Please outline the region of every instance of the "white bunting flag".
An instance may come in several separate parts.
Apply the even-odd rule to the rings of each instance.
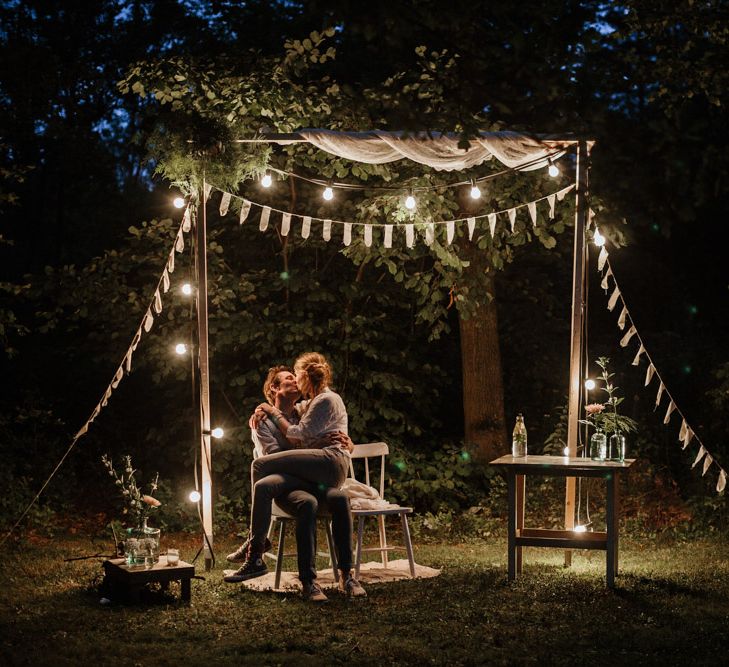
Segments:
[[[711,465],[713,461],[713,457],[709,454],[707,452],[707,455],[705,456],[702,473],[702,477],[704,476]]]
[[[690,427],[687,427],[686,433],[683,442],[682,450],[686,448],[694,437],[694,433]]]
[[[343,228],[343,242],[345,246],[349,246],[351,244],[352,236],[352,223],[344,223]]]
[[[169,273],[173,273],[175,269],[175,262],[174,251],[170,253],[167,264],[167,269]]]
[[[76,434],[74,439],[77,440],[88,432],[89,425],[89,421],[81,427],[81,428]]]
[[[450,245],[454,239],[455,229],[455,225],[454,221],[448,221],[446,224],[446,240],[448,245]]]
[[[207,200],[209,197],[212,189],[212,185],[208,183],[207,182],[204,186],[204,198]]]
[[[724,491],[726,484],[726,474],[723,468],[720,472],[716,488],[717,492],[721,493]]]
[[[160,293],[158,288],[154,295],[154,303],[153,307],[156,314],[160,314],[162,311],[162,302]]]
[[[641,342],[641,344],[638,351],[633,360],[632,365],[637,366],[639,365],[641,356],[645,351],[644,345]]]
[[[331,237],[332,222],[330,219],[326,219],[323,221],[322,234],[323,240],[330,241]]]
[[[467,224],[468,230],[469,240],[472,240],[476,222],[475,217],[469,217],[467,220]]]
[[[150,310],[148,309],[145,316],[143,323],[144,329],[147,333],[151,330],[154,320],[153,316]]]
[[[223,217],[227,214],[231,200],[231,193],[224,192],[221,199],[219,210],[220,216]]]
[[[706,451],[703,445],[701,445],[699,451],[693,464],[692,463],[692,468],[694,468],[701,460],[707,452]]]
[[[175,249],[178,253],[182,253],[184,249],[184,237],[182,231],[183,230],[180,230],[177,235],[177,236],[175,244]]]
[[[533,226],[537,226],[537,213],[536,202],[529,202],[527,205],[528,210]]]
[[[265,231],[268,227],[271,212],[271,208],[265,205],[262,210],[259,225],[259,229],[261,232]]]
[[[627,308],[623,306],[617,322],[619,328],[622,330],[625,328],[626,321],[626,317],[628,313]]]
[[[281,235],[286,236],[289,234],[291,221],[291,213],[287,212],[282,214],[281,229]]]
[[[311,224],[312,219],[311,216],[303,216],[302,222],[301,235],[303,239],[308,239],[310,234]]]
[[[516,217],[516,208],[512,208],[507,211],[507,212],[509,220],[512,233],[514,232],[515,223]]]
[[[133,353],[132,354],[132,349],[130,348],[127,353],[125,359],[125,368],[127,372],[127,373],[131,372],[132,359]]]
[[[241,205],[239,217],[239,224],[243,224],[247,219],[251,209],[251,202],[247,200],[243,199]]]
[[[655,410],[660,404],[661,400],[665,387],[661,380],[659,387],[659,388],[657,393],[655,405]]]
[[[631,339],[637,332],[635,326],[631,326],[627,333],[623,337],[620,342],[620,347],[626,347]]]
[[[190,231],[191,227],[191,214],[189,206],[188,206],[185,211],[182,222],[182,231],[186,233]]]
[[[688,426],[684,418],[682,421],[678,437],[679,442],[683,442],[686,436],[688,428]]]
[[[414,244],[414,225],[410,224],[405,224],[406,245],[408,248],[412,248]]]
[[[108,399],[111,397],[112,391],[111,387],[109,385],[106,390],[104,394],[102,399],[101,404],[102,407],[106,407],[108,403]]]
[[[89,420],[91,422],[93,422],[98,415],[99,415],[101,411],[101,407],[100,404],[97,404],[93,411]]]
[[[111,383],[112,388],[116,388],[119,384],[123,377],[124,371],[123,372],[123,367],[119,367],[113,379],[112,384]]]
[[[384,227],[384,247],[388,248],[392,248],[392,239],[393,229],[394,225],[389,224]]]
[[[575,186],[574,182],[573,184],[564,188],[556,194],[558,201],[562,201],[568,192],[569,193]]]
[[[608,257],[608,252],[603,245],[599,254],[598,261],[598,271],[602,271],[603,268]]]
[[[372,243],[372,225],[366,224],[364,227],[364,242],[366,247],[371,247]]]
[[[132,340],[131,346],[130,346],[132,351],[136,350],[141,339],[142,331],[141,326],[136,332]]]
[[[620,295],[619,289],[616,285],[612,294],[609,299],[607,306],[608,310],[611,311],[614,309]]]
[[[669,403],[663,422],[664,424],[668,424],[670,421],[671,415],[675,409],[676,408],[675,404],[673,400],[672,399]]]
[[[435,228],[434,223],[430,222],[425,224],[425,245],[430,246],[434,243]]]
[[[645,382],[644,386],[648,386],[650,383],[653,377],[655,371],[655,367],[650,362],[646,372]]]
[[[494,213],[490,213],[492,214],[488,214],[488,223],[492,238],[495,236],[496,218],[496,214]]]
[[[163,289],[164,293],[168,293],[170,286],[170,282],[169,275],[166,268],[163,270],[162,279]]]
[[[610,267],[609,267],[607,271],[604,275],[601,282],[601,288],[607,291],[609,287],[608,278],[612,275],[612,271]]]
[[[550,219],[554,219],[555,215],[555,204],[556,198],[554,194],[550,194],[549,196],[548,194],[547,200],[549,204],[549,217]]]

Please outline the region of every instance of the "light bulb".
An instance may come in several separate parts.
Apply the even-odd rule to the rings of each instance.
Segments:
[[[559,168],[550,160],[548,169],[548,173],[550,177],[555,178],[559,176],[560,172]]]
[[[223,438],[224,434],[224,430],[220,427],[217,427],[213,429],[212,428],[211,435],[213,438],[219,439]]]
[[[184,207],[185,205],[185,199],[181,197],[178,197],[174,198],[173,203],[174,207],[180,209]]]
[[[473,182],[470,191],[470,197],[475,200],[479,199],[481,196],[481,191],[478,186],[474,183]]]
[[[271,187],[272,183],[272,178],[270,174],[266,173],[261,179],[261,184],[264,188],[268,188]]]
[[[201,497],[200,491],[194,490],[192,491],[191,491],[188,497],[189,497],[190,502],[196,503],[200,501]]]
[[[582,525],[576,525],[573,532],[582,533],[586,532],[586,526]]]
[[[322,194],[324,200],[329,201],[333,199],[334,195],[333,190],[331,186],[327,186],[324,190]]]
[[[182,355],[186,354],[188,349],[186,344],[182,343],[178,343],[175,347],[175,351],[178,355]]]
[[[405,207],[410,210],[413,210],[416,206],[416,202],[415,197],[411,194],[409,194],[406,199],[405,202]]]
[[[586,390],[591,391],[595,389],[596,385],[595,381],[592,379],[587,379],[584,384]]]
[[[594,244],[598,247],[601,247],[605,245],[605,237],[601,234],[597,228],[596,228],[593,236],[593,240]]]
[[[187,296],[191,295],[193,290],[191,284],[187,283],[184,283],[181,288],[182,293]]]
[[[569,448],[570,447],[566,446],[563,451],[563,453],[565,457],[569,457],[570,451],[569,453]]]

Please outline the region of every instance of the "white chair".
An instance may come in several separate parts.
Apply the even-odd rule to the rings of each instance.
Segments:
[[[276,553],[268,552],[263,555],[276,562],[274,588],[278,590],[280,583],[284,557],[296,556],[296,552],[285,553],[286,528],[291,523],[296,521],[296,517],[288,513],[274,501],[272,505],[272,516],[268,532],[269,541],[277,524],[278,524],[278,540]],[[320,552],[317,554],[325,557],[328,555],[331,563],[335,582],[339,583],[339,576],[331,526],[331,516],[324,510],[320,509],[317,514],[317,518],[323,520],[328,544],[329,554]],[[253,458],[255,459],[262,455],[262,447],[256,432],[252,429],[251,434],[254,445],[253,452]],[[253,480],[251,480],[251,490],[253,487]]]
[[[405,551],[407,555],[411,577],[415,578],[415,565],[407,515],[412,513],[412,508],[395,505],[380,509],[352,509],[353,518],[357,520],[357,531],[355,561],[355,577],[358,578],[361,564],[362,552],[380,552],[383,566],[388,566],[388,552],[394,550]],[[389,453],[389,448],[387,444],[382,442],[355,445],[352,455],[352,461],[363,460],[365,472],[364,484],[371,487],[370,460],[379,458],[379,496],[384,499],[384,484],[386,468],[386,457]],[[388,545],[385,527],[385,519],[389,516],[400,516],[404,545],[400,546]],[[364,522],[367,517],[376,517],[378,521],[379,535],[379,546],[366,548],[362,547],[364,527]],[[356,480],[353,463],[350,463],[350,476]]]

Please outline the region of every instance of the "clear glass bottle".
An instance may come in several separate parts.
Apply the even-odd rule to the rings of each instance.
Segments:
[[[607,437],[599,427],[590,439],[590,459],[598,461],[603,461],[606,459],[607,449]]]
[[[527,433],[523,416],[520,412],[517,417],[515,426],[513,431],[512,444],[512,456],[517,457],[523,457],[527,456]]]
[[[609,439],[608,456],[608,460],[623,462],[625,458],[626,442],[625,437],[621,432],[616,432],[611,435]]]

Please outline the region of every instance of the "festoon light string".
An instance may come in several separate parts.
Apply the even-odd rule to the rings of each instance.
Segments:
[[[627,330],[620,340],[620,347],[627,347],[634,337],[639,345],[632,364],[638,367],[643,356],[648,360],[648,366],[646,372],[644,386],[648,387],[655,378],[658,382],[658,386],[654,411],[659,408],[665,396],[668,402],[663,421],[665,425],[669,424],[674,412],[680,417],[681,423],[677,439],[682,443],[682,449],[686,449],[694,438],[699,445],[699,449],[691,467],[693,468],[703,461],[702,476],[714,465],[719,471],[716,487],[717,493],[722,493],[726,487],[727,473],[711,453],[688,423],[684,414],[677,405],[651,358],[631,316],[624,298],[619,288],[614,270],[609,261],[609,254],[603,245],[598,258],[597,269],[601,276],[601,286],[606,292],[610,291],[610,279],[613,284],[607,307],[611,312],[620,306],[617,324],[621,331]],[[595,214],[591,211],[591,218]]]
[[[188,204],[185,210],[173,244],[148,306],[126,352],[97,404],[82,427],[76,433],[69,446],[40,489],[24,510],[13,526],[7,532],[0,541],[0,547],[17,527],[41,495],[51,480],[74,448],[80,438],[88,432],[90,426],[106,406],[113,392],[117,388],[124,377],[131,372],[133,354],[136,350],[144,334],[150,331],[154,322],[154,316],[162,313],[162,294],[167,293],[170,287],[169,275],[175,271],[175,254],[184,252],[184,234],[190,231],[192,223],[192,207]]]
[[[446,244],[450,245],[453,241],[456,225],[466,224],[469,240],[472,240],[477,221],[488,219],[488,227],[493,239],[496,232],[497,215],[507,216],[511,232],[514,232],[518,209],[526,209],[533,226],[537,227],[538,217],[537,203],[547,201],[549,208],[547,215],[549,219],[554,219],[556,202],[561,200],[575,187],[574,183],[555,192],[528,202],[498,211],[448,220],[398,223],[367,223],[355,221],[346,221],[300,214],[275,208],[226,191],[214,186],[222,195],[218,212],[223,218],[228,212],[232,198],[240,201],[239,224],[244,224],[248,219],[253,207],[260,209],[259,230],[263,232],[269,228],[272,214],[279,216],[281,223],[280,232],[284,237],[290,233],[293,218],[300,218],[300,234],[303,239],[310,238],[312,222],[321,223],[322,238],[327,242],[331,240],[332,225],[342,226],[343,245],[348,246],[352,243],[352,227],[363,227],[362,234],[365,245],[370,248],[373,241],[372,228],[383,229],[383,244],[385,248],[391,248],[394,228],[404,230],[406,246],[410,248],[415,244],[415,227],[422,227],[425,245],[432,245],[435,239],[436,228],[445,227]]]

